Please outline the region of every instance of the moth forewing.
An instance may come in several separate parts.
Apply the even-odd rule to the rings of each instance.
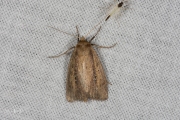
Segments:
[[[106,75],[104,71],[100,60],[95,50],[92,48],[92,52],[94,57],[93,58],[94,62],[95,74],[96,75],[95,78],[96,84],[98,91],[96,98],[100,99],[101,100],[106,100],[108,97],[108,82],[106,78]]]

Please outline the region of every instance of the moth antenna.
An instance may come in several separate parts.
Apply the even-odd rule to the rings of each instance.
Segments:
[[[78,42],[80,39],[80,34],[79,33],[78,26],[76,26],[76,28],[78,36]]]
[[[95,29],[96,29],[97,26],[101,24],[104,20],[102,20],[92,28],[85,36],[85,38]]]
[[[101,25],[100,27],[96,33],[91,39],[89,42],[91,42],[96,36],[99,32],[101,28]]]
[[[46,26],[56,30],[68,35],[78,38],[80,38],[78,36],[65,32],[58,29],[54,27],[48,26]]]

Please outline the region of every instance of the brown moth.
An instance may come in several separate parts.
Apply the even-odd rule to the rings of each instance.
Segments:
[[[108,82],[104,71],[100,60],[96,52],[92,46],[95,46],[99,48],[110,48],[115,46],[116,44],[112,46],[106,47],[93,44],[91,42],[99,32],[101,27],[99,29],[95,35],[88,42],[87,39],[83,36],[79,37],[79,32],[77,26],[76,27],[78,35],[78,41],[77,45],[71,48],[62,54],[66,54],[69,50],[74,49],[73,54],[72,52],[71,58],[69,64],[67,77],[66,86],[66,98],[68,102],[79,101],[87,101],[92,99],[97,100],[104,100],[108,99]],[[54,58],[63,55],[61,54],[56,56],[52,56],[49,58]]]

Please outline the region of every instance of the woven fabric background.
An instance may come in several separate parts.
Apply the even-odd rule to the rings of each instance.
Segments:
[[[67,54],[55,59],[46,58],[63,52],[77,43],[76,38],[59,32],[47,26],[55,27],[72,34],[76,34],[75,26],[78,25],[81,35],[86,35],[93,26],[103,19],[108,10],[108,5],[113,4],[113,0],[1,0],[0,3],[0,119],[5,120],[97,120],[176,120],[180,119],[180,0],[133,0],[129,1],[129,7],[125,10],[119,16],[110,18],[107,23],[103,25],[101,31],[93,42],[99,45],[108,46],[118,43],[114,48],[108,49],[96,49],[101,60],[108,79],[112,85],[109,85],[109,99],[102,102],[101,101],[77,102],[70,103],[65,100],[65,87],[67,72],[67,68],[71,53]],[[88,39],[93,36],[97,29],[89,34]]]

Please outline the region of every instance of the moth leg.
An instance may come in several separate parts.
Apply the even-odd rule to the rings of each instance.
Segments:
[[[91,39],[89,42],[91,42],[96,36],[99,32],[101,28],[101,25],[97,32]]]
[[[78,26],[76,26],[76,28],[78,36],[78,42],[79,40],[80,34],[79,33]]]
[[[71,50],[75,48],[76,47],[71,47],[71,48],[64,52],[64,53],[54,56],[50,56],[47,58],[56,58],[61,56],[62,55],[63,55],[67,53]]]
[[[117,43],[113,44],[115,45],[109,46],[101,46],[94,44],[90,44],[93,45],[99,48],[110,48],[114,47]]]

